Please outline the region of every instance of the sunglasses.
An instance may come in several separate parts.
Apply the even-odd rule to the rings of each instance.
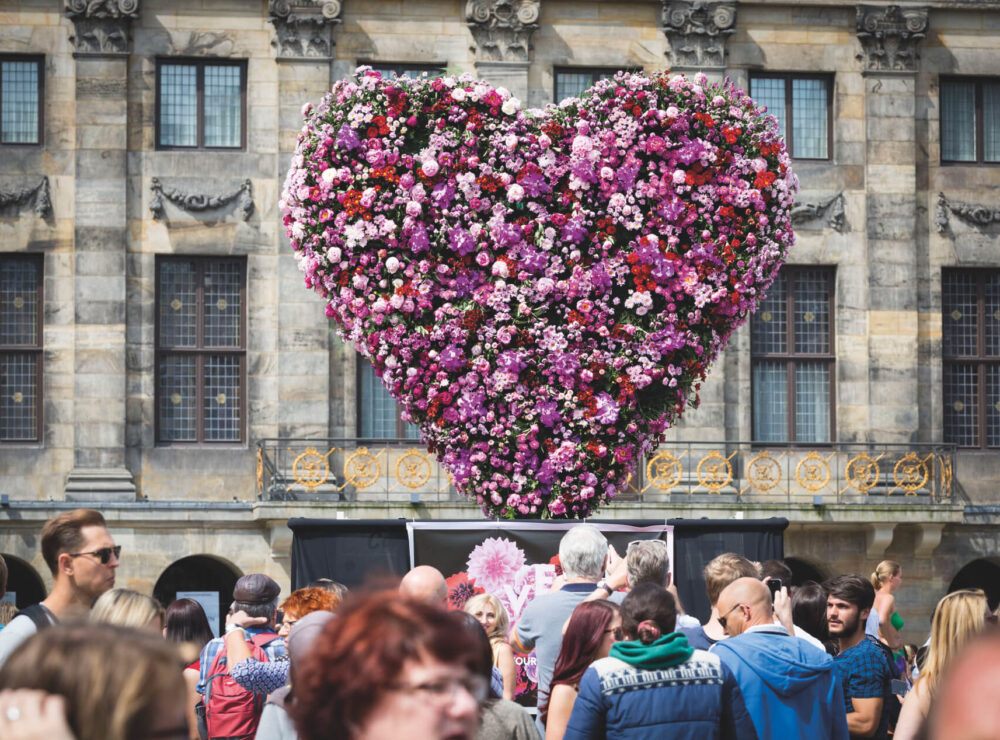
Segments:
[[[605,630],[605,634],[609,633],[613,633],[614,640],[619,642],[624,640],[624,633],[622,627],[615,627],[617,628],[609,629]]]
[[[726,612],[726,614],[719,617],[718,621],[724,630],[726,629],[726,621],[729,614],[730,614],[738,608],[744,605],[737,603],[731,609]]]
[[[121,546],[115,546],[113,547],[106,547],[94,551],[74,553],[68,553],[73,557],[85,555],[94,555],[100,560],[101,564],[108,564],[113,554],[116,560],[119,559],[122,548]]]

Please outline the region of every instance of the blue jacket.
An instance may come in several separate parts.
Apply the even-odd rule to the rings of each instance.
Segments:
[[[597,660],[585,671],[564,738],[570,740],[607,738],[611,740],[653,740],[668,737],[672,740],[756,740],[757,736],[733,674],[714,654],[696,649],[688,660],[677,665],[655,670],[643,670],[612,657]]]
[[[742,634],[716,643],[712,649],[735,674],[751,717],[761,739],[774,738],[781,740],[849,740],[841,683],[833,658],[804,640],[788,635],[780,625]]]

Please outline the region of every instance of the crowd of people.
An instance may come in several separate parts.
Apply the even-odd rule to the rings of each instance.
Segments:
[[[462,610],[449,609],[446,579],[432,566],[416,566],[394,587],[355,592],[324,578],[281,598],[279,584],[263,573],[248,574],[237,580],[223,635],[215,637],[200,603],[181,597],[164,608],[150,596],[114,586],[121,553],[99,512],[80,508],[47,521],[41,536],[41,553],[52,572],[54,586],[43,602],[0,616],[0,739],[9,740],[197,740],[201,738],[284,740],[377,740],[416,737],[432,740],[578,740],[594,738],[809,739],[984,740],[1000,736],[1000,635],[990,627],[996,620],[982,591],[968,588],[945,595],[933,612],[931,633],[923,646],[904,645],[894,594],[903,582],[900,564],[885,560],[868,578],[853,573],[791,587],[792,573],[782,561],[753,562],[736,553],[721,553],[703,569],[711,613],[705,624],[686,614],[671,581],[668,547],[660,540],[635,540],[620,558],[597,527],[583,523],[568,529],[559,546],[560,579],[526,605],[515,624],[494,594],[475,595]],[[537,661],[537,715],[514,701],[518,683],[515,655],[533,652]],[[6,585],[6,569],[0,559],[0,597]]]

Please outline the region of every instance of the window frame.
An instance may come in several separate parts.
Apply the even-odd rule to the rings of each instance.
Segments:
[[[833,147],[834,142],[833,133],[834,118],[833,114],[834,102],[834,73],[756,71],[748,74],[748,89],[752,89],[753,79],[782,79],[785,83],[785,132],[784,136],[788,152],[793,161],[833,162]],[[827,93],[827,157],[821,157],[795,156],[793,80],[817,80],[825,82]]]
[[[552,88],[553,102],[557,105],[566,97],[560,97],[558,93],[558,85],[557,83],[559,74],[591,74],[594,78],[590,85],[592,86],[601,79],[599,75],[610,73],[611,78],[620,71],[637,73],[642,72],[642,67],[632,65],[619,67],[607,66],[580,66],[558,65],[552,67]]]
[[[836,270],[835,266],[823,265],[785,265],[781,268],[786,280],[785,309],[787,318],[785,332],[785,352],[756,352],[752,338],[752,323],[757,317],[756,312],[751,318],[751,346],[750,351],[751,365],[750,420],[752,445],[756,447],[821,447],[836,444],[837,436],[836,407]],[[829,280],[828,313],[829,319],[828,353],[795,353],[795,317],[794,281],[800,273],[819,271],[825,274]],[[830,432],[828,441],[797,441],[796,436],[796,369],[798,361],[823,362],[829,369],[829,406]],[[761,362],[783,362],[785,366],[786,412],[786,439],[774,441],[758,440],[753,433],[756,406],[753,382],[755,366]]]
[[[246,257],[227,256],[157,255],[155,259],[154,314],[154,432],[155,444],[160,447],[181,446],[245,446],[247,442],[247,398],[248,394],[247,375],[247,295],[248,266]],[[239,341],[239,348],[204,346],[204,271],[207,264],[224,262],[238,264],[241,270],[240,301],[241,307]],[[161,342],[161,266],[170,262],[193,262],[197,265],[195,330],[196,336],[196,347],[164,347]],[[238,356],[240,390],[238,407],[239,421],[239,440],[206,440],[203,402],[205,377],[203,357],[215,355]],[[160,398],[161,360],[165,356],[192,356],[196,358],[195,373],[195,440],[172,440],[163,438],[161,433]]]
[[[989,82],[1000,84],[1000,76],[984,76],[940,75],[938,87],[938,130],[939,160],[942,165],[975,166],[995,166],[1000,165],[1000,160],[985,161],[985,141],[983,101],[983,82]],[[944,112],[941,102],[942,97],[941,88],[948,82],[974,83],[974,112],[975,158],[971,160],[962,160],[944,159],[944,139],[941,133],[942,129],[941,122]]]
[[[942,326],[941,356],[942,364],[942,440],[948,444],[954,444],[960,449],[974,451],[986,451],[1000,449],[1000,444],[989,446],[987,433],[986,380],[986,371],[988,366],[1000,366],[1000,354],[994,355],[986,354],[986,340],[985,287],[987,275],[997,277],[1000,269],[996,268],[964,268],[944,267],[942,271],[941,283],[942,299],[941,304]],[[944,341],[944,332],[945,322],[944,283],[946,274],[962,274],[971,276],[975,282],[976,292],[976,337],[977,353],[973,355],[952,354],[948,352],[948,343]],[[974,365],[976,369],[976,403],[977,417],[976,432],[978,443],[974,445],[967,445],[947,439],[945,435],[946,426],[944,417],[945,379],[948,365]]]
[[[44,129],[45,123],[44,119],[45,103],[45,56],[36,54],[15,54],[2,53],[0,57],[0,65],[5,62],[35,62],[38,67],[37,112],[37,126],[36,142],[2,142],[2,129],[0,129],[0,147],[42,147],[44,143]],[[2,105],[2,75],[0,75],[0,105]]]
[[[381,441],[385,440],[405,442],[420,445],[419,427],[415,423],[402,420],[401,415],[402,408],[397,401],[393,398],[396,435],[390,438],[363,436],[363,404],[362,389],[363,385],[362,374],[368,372],[372,372],[374,383],[382,383],[373,373],[370,362],[359,354],[356,357],[355,386],[356,390],[355,397],[356,422],[355,426],[356,438],[367,441]],[[417,436],[412,438],[406,436],[406,429],[408,425],[417,430]],[[388,390],[382,386],[383,390],[388,394]]]
[[[36,266],[36,295],[38,296],[36,308],[36,343],[25,345],[10,345],[0,344],[0,356],[16,354],[30,354],[36,356],[35,369],[35,436],[31,438],[8,439],[0,437],[0,445],[4,446],[42,443],[43,436],[43,388],[44,374],[43,369],[44,349],[44,256],[40,254],[18,253],[1,253],[0,261],[8,261],[21,260],[34,262]]]
[[[156,71],[154,129],[155,151],[211,151],[234,152],[247,150],[247,142],[248,96],[247,92],[248,64],[246,59],[223,59],[211,57],[158,57],[156,61]],[[204,75],[206,66],[228,66],[237,67],[241,70],[240,81],[241,110],[240,117],[240,145],[231,147],[205,145],[204,104]],[[196,122],[197,144],[192,146],[161,144],[162,123],[161,86],[161,71],[164,66],[192,66],[196,66]]]

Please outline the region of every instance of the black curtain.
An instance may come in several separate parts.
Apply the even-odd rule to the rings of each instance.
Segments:
[[[352,588],[381,577],[403,575],[410,567],[406,520],[328,520],[299,518],[287,522],[293,533],[292,560],[292,588],[301,588],[313,580],[323,577],[339,581]],[[674,578],[686,611],[705,622],[710,610],[702,576],[704,565],[722,552],[735,552],[757,562],[783,558],[783,532],[789,522],[783,518],[764,519],[669,519],[665,522],[674,526]],[[635,526],[652,526],[665,520],[606,520],[594,519],[590,522],[598,526],[614,523]]]

